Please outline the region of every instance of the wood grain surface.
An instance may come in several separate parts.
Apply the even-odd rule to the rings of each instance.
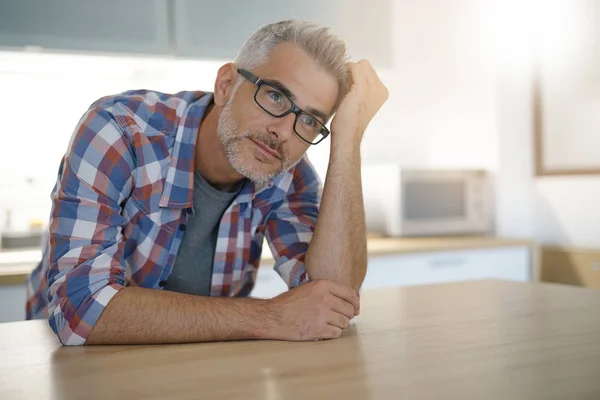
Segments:
[[[177,398],[278,399],[600,399],[600,292],[562,285],[488,281],[471,282],[367,291],[362,294],[361,314],[340,339],[305,343],[258,341],[146,346],[62,347],[43,320],[0,324],[0,399],[56,399],[173,399]]]

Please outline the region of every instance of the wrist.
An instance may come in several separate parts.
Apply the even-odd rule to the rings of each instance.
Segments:
[[[257,310],[260,315],[260,319],[262,323],[257,333],[257,339],[276,340],[281,339],[282,335],[280,333],[282,324],[281,322],[282,308],[277,300],[277,297],[274,298],[261,300],[261,305]]]
[[[337,140],[332,140],[330,150],[330,161],[334,159],[344,159],[360,157],[360,146],[361,142],[355,138],[351,137],[347,138],[339,137],[335,139]]]
[[[332,132],[331,137],[331,150],[338,150],[347,151],[351,149],[359,149],[362,141],[363,136],[363,132],[357,129],[352,129],[354,130],[349,130]]]

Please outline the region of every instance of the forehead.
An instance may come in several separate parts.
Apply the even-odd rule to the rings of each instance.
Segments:
[[[266,80],[277,80],[286,86],[295,96],[294,100],[301,109],[314,108],[323,112],[327,115],[331,115],[338,96],[338,84],[336,78],[317,65],[310,56],[291,43],[284,43],[276,46],[271,53],[268,62],[252,71],[259,77]]]

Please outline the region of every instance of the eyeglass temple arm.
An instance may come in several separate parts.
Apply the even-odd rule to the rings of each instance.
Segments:
[[[259,78],[250,72],[244,69],[238,68],[237,70],[242,76],[250,81],[256,85],[258,85],[261,80],[261,78]]]

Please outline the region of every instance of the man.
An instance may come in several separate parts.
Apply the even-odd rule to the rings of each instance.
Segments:
[[[50,325],[63,344],[173,343],[245,339],[308,340],[338,338],[359,310],[358,293],[366,272],[366,237],[360,173],[360,144],[367,125],[387,98],[387,91],[368,62],[346,63],[345,44],[326,30],[308,22],[284,21],[264,26],[247,41],[235,62],[223,65],[218,72],[213,93],[183,92],[172,95],[149,91],[134,91],[103,98],[94,103],[80,120],[59,168],[58,181],[53,191],[49,241],[42,261],[29,278],[28,319],[49,314]],[[276,260],[275,269],[292,290],[271,299],[247,298],[253,286],[265,236]],[[324,189],[304,152],[324,139],[331,139],[330,159]],[[329,130],[324,125],[337,109]]]

